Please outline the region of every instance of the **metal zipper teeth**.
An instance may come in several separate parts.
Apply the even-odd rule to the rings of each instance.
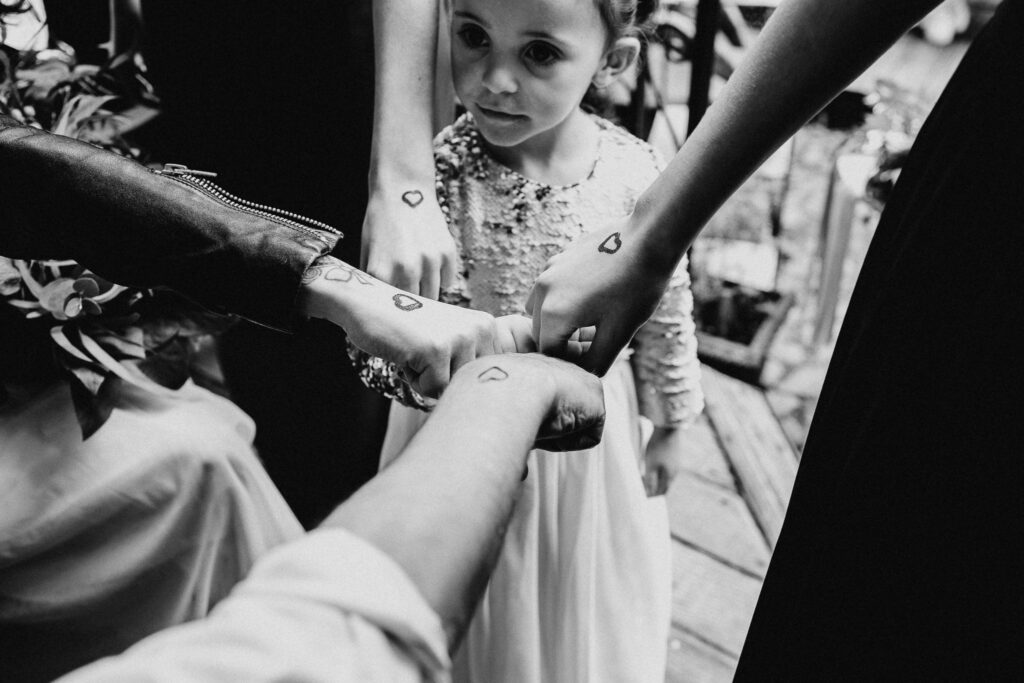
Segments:
[[[311,226],[334,234],[341,235],[340,231],[325,223],[296,213],[279,209],[266,205],[262,205],[243,199],[232,194],[207,179],[187,174],[189,179],[212,192],[224,201],[237,205],[241,205],[248,209],[262,212],[266,212],[286,220],[307,226]]]
[[[232,208],[286,225],[322,240],[324,239],[314,228],[322,230],[339,236],[343,236],[340,231],[322,222],[301,215],[248,201],[230,194],[212,182],[185,172],[166,171],[155,171],[155,172],[176,181],[199,190]]]

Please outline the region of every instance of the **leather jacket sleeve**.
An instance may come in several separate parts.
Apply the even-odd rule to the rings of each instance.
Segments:
[[[17,259],[74,259],[110,281],[131,287],[169,287],[216,311],[233,313],[265,326],[289,332],[297,322],[296,300],[302,276],[313,260],[333,249],[336,235],[295,226],[238,209],[198,189],[156,173],[138,163],[81,142],[18,124],[12,119],[0,115],[0,254]]]

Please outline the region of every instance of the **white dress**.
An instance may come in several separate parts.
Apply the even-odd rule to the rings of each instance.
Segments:
[[[604,379],[607,419],[602,443],[594,449],[561,455],[536,450],[529,455],[529,470],[496,568],[455,663],[455,680],[484,683],[664,681],[671,600],[670,541],[664,497],[647,498],[641,480],[643,444],[641,413],[658,425],[687,425],[702,409],[689,283],[684,263],[652,319],[638,334],[630,368],[629,351],[623,354]],[[600,130],[598,159],[586,180],[561,188],[534,182],[492,160],[484,151],[472,120],[467,114],[440,135],[435,145],[438,195],[461,253],[461,278],[445,299],[498,315],[522,312],[531,285],[547,261],[584,231],[625,215],[661,169],[653,150],[624,131],[596,117]],[[428,414],[394,403],[382,455],[382,468],[398,455]]]
[[[103,656],[116,654],[156,631],[205,616],[246,575],[254,562],[271,548],[301,536],[303,530],[262,467],[252,447],[254,422],[232,403],[190,382],[176,391],[151,391],[122,383],[112,416],[84,442],[66,381],[39,386],[24,400],[12,399],[0,408],[0,644],[0,679],[7,681],[45,681]]]

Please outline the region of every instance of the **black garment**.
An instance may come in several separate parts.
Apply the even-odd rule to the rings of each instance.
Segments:
[[[296,227],[228,207],[195,188],[150,171],[144,165],[91,145],[26,126],[0,115],[0,254],[15,259],[74,259],[111,281],[134,287],[166,286],[212,308],[235,313],[281,330],[291,330],[297,322],[295,304],[302,275],[313,260],[330,249],[336,237],[323,232]]]
[[[921,132],[879,224],[846,315],[805,448],[786,521],[765,582],[739,664],[736,681],[809,681],[1024,680],[1024,343],[1024,0],[1006,0],[974,43]]]
[[[218,182],[233,193],[261,203],[275,205],[327,222],[346,233],[335,253],[348,262],[358,264],[360,231],[366,204],[373,96],[373,54],[370,0],[306,0],[296,3],[243,0],[177,0],[173,2],[142,2],[146,33],[143,48],[152,81],[163,101],[164,115],[147,128],[151,137],[143,142],[157,158],[219,173]],[[343,334],[337,328],[316,321],[292,338],[243,324],[222,337],[222,360],[233,399],[257,421],[256,446],[270,474],[304,525],[312,525],[376,472],[386,413],[386,401],[362,386],[346,358]]]

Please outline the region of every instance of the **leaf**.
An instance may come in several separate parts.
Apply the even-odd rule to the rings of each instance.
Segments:
[[[82,94],[71,98],[64,107],[52,131],[57,134],[77,138],[79,134],[92,118],[98,114],[103,106],[116,97],[111,95],[102,96],[86,95]]]
[[[10,296],[17,293],[21,286],[21,274],[10,259],[0,256],[0,296]]]

